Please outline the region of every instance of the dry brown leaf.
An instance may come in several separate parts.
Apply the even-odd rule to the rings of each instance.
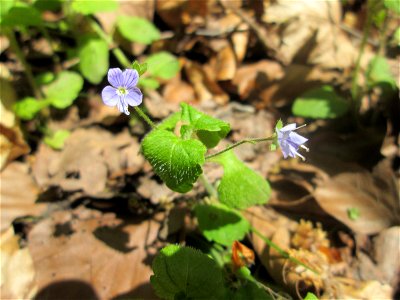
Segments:
[[[0,147],[1,151],[0,158],[0,170],[4,168],[7,163],[22,155],[27,154],[30,150],[29,146],[26,144],[12,108],[16,100],[16,94],[11,84],[6,80],[0,77],[0,116]]]
[[[286,64],[291,62],[317,64],[326,68],[349,68],[353,63],[357,53],[349,40],[343,32],[339,29],[338,25],[341,19],[341,6],[340,1],[310,1],[306,0],[292,1],[279,0],[265,9],[263,21],[269,24],[277,24],[281,30],[276,31],[281,33],[278,40],[280,44],[275,46],[278,50]]]
[[[68,138],[65,143],[64,149],[60,152],[53,151],[44,145],[40,145],[33,168],[34,174],[37,181],[42,188],[47,188],[50,186],[60,186],[63,190],[72,192],[77,191],[82,191],[88,195],[96,196],[109,197],[114,195],[106,189],[108,178],[113,178],[127,174],[133,174],[137,172],[142,168],[144,161],[143,157],[139,153],[139,145],[137,140],[129,134],[127,130],[114,135],[108,131],[97,127],[87,129],[83,128],[75,130]]]
[[[150,265],[153,257],[157,251],[155,244],[159,227],[159,223],[153,220],[143,220],[139,223],[133,220],[117,218],[113,213],[104,213],[80,207],[73,211],[61,211],[54,213],[51,217],[40,222],[30,231],[28,238],[29,246],[36,272],[36,282],[40,294],[47,294],[48,299],[57,299],[61,297],[71,299],[72,295],[79,296],[79,290],[82,286],[77,285],[66,291],[62,286],[68,285],[71,281],[83,283],[100,299],[110,299],[118,296],[126,298],[133,298],[138,297],[147,299],[155,297],[149,282],[149,278],[152,273]],[[59,295],[64,291],[67,295]]]
[[[157,183],[157,181],[150,178],[146,176],[144,176],[139,179],[140,186],[137,189],[138,194],[144,198],[149,199],[153,204],[157,204],[161,202],[165,203],[168,202],[172,202],[174,196],[178,195],[171,190],[164,184]]]
[[[236,71],[236,59],[235,54],[231,46],[228,44],[220,50],[217,54],[216,60],[215,67],[216,74],[215,77],[217,81],[230,80],[234,78]]]
[[[195,95],[193,87],[187,83],[183,81],[178,77],[176,77],[171,80],[168,81],[165,85],[163,89],[162,95],[166,102],[179,104],[177,103],[183,102],[190,103],[195,101]],[[177,108],[179,107],[178,105]]]
[[[26,164],[19,162],[13,162],[6,167],[0,174],[1,183],[0,187],[1,207],[1,231],[9,227],[12,221],[17,217],[32,216],[36,216],[42,213],[47,205],[43,204],[35,204],[39,191],[30,174],[28,166]]]
[[[31,299],[34,295],[36,288],[34,282],[35,272],[33,262],[30,254],[28,248],[20,248],[19,243],[19,238],[14,233],[12,227],[8,227],[6,231],[2,232],[0,236],[1,275],[0,279],[1,285],[1,299]]]
[[[367,172],[359,173],[342,173],[319,183],[314,193],[314,196],[319,205],[329,214],[343,223],[356,232],[367,234],[372,234],[377,233],[384,229],[389,227],[396,222],[396,215],[385,205],[383,191],[375,184],[373,176]],[[360,216],[355,220],[351,220],[348,215],[348,209],[355,208],[359,210]]]

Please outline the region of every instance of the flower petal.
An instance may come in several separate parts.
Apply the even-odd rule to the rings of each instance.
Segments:
[[[120,68],[110,68],[108,72],[108,80],[110,84],[116,88],[121,87],[122,87],[124,82],[124,78],[123,73]]]
[[[292,123],[290,124],[289,124],[280,129],[279,130],[283,132],[288,131],[292,131],[296,129],[296,123]]]
[[[298,145],[301,145],[308,141],[308,139],[303,137],[300,135],[294,132],[291,132],[288,139],[292,142]]]
[[[134,88],[137,84],[138,83],[139,75],[137,71],[133,69],[126,69],[123,73],[123,85],[126,89],[130,89]]]
[[[105,105],[110,106],[116,106],[119,101],[119,97],[117,93],[115,88],[111,86],[106,86],[102,91],[102,99]]]
[[[119,99],[117,106],[119,111],[124,114],[129,115],[130,113],[128,109],[128,106],[125,101],[123,96],[122,95]]]
[[[142,102],[143,95],[139,88],[134,87],[134,88],[128,90],[129,92],[126,96],[125,100],[129,106],[137,106],[141,104]]]

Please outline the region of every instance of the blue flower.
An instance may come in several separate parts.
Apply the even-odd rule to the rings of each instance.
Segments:
[[[310,150],[307,147],[303,145],[308,139],[301,136],[293,131],[305,126],[305,125],[296,128],[296,124],[292,123],[287,125],[280,129],[276,128],[278,142],[285,159],[289,156],[294,158],[296,155],[305,160],[304,156],[303,156],[297,152],[300,147],[308,151]]]
[[[108,72],[108,80],[111,85],[106,86],[102,91],[102,98],[105,105],[110,106],[117,106],[119,111],[128,115],[130,114],[128,110],[128,105],[133,106],[139,106],[142,102],[143,95],[139,88],[136,87],[139,79],[139,75],[137,71],[132,69],[127,69],[123,72],[118,68],[111,68]]]

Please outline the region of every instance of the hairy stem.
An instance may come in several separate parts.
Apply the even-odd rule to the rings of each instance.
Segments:
[[[40,99],[42,98],[42,94],[34,79],[34,77],[30,66],[27,62],[23,53],[17,41],[14,33],[13,30],[9,29],[5,29],[5,30],[10,42],[10,46],[23,66],[24,68],[25,73],[27,77],[29,85],[30,85],[32,90],[35,97],[35,98]]]
[[[200,181],[203,185],[210,196],[216,198],[216,199],[218,198],[218,194],[216,189],[214,187],[209,181],[205,175],[204,173],[200,175],[199,179]]]
[[[251,231],[253,232],[259,237],[270,247],[274,249],[283,257],[297,264],[302,266],[316,274],[319,275],[319,272],[311,268],[299,260],[291,256],[290,255],[289,253],[285,251],[276,244],[266,237],[255,228],[252,225],[251,227]]]
[[[137,106],[134,107],[135,111],[139,114],[139,116],[143,118],[147,124],[151,126],[153,129],[157,128],[156,124],[146,115],[148,114],[146,114]]]
[[[217,156],[224,153],[241,145],[245,143],[249,143],[254,144],[259,142],[272,141],[274,138],[274,136],[269,136],[271,137],[261,138],[253,138],[245,139],[235,143],[216,153],[212,154],[209,155],[204,158],[207,160]]]

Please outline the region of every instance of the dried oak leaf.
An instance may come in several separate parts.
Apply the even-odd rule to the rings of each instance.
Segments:
[[[62,287],[72,281],[82,282],[89,286],[100,299],[110,299],[114,297],[135,298],[155,298],[149,280],[152,271],[150,266],[152,258],[157,252],[155,245],[159,228],[159,223],[151,219],[141,221],[117,218],[113,213],[103,213],[79,207],[73,211],[60,211],[55,213],[50,217],[38,223],[30,232],[28,236],[28,244],[36,272],[35,282],[40,292],[57,283],[60,289],[51,289],[52,294],[48,295],[48,299],[58,299],[67,297],[59,294],[64,291],[69,295],[81,296],[78,290],[72,289],[66,292]]]
[[[347,37],[339,28],[342,13],[340,1],[310,1],[306,0],[292,1],[278,0],[271,5],[265,7],[265,11],[262,19],[266,24],[273,24],[280,29],[276,31],[279,35],[279,39],[274,39],[281,44],[275,46],[278,50],[287,65],[294,61],[298,63],[306,63],[321,66],[325,68],[349,68],[353,63],[357,54],[356,50]]]
[[[20,248],[19,243],[19,238],[14,233],[13,229],[10,226],[6,231],[2,232],[0,236],[1,275],[0,279],[1,285],[1,290],[0,294],[2,299],[32,299],[37,289],[34,282],[35,271],[31,255],[30,254],[28,248]]]
[[[72,192],[82,190],[86,195],[108,197],[113,195],[106,191],[108,179],[138,172],[143,166],[144,160],[139,153],[140,147],[137,140],[129,134],[126,130],[120,133],[114,135],[110,132],[97,127],[87,129],[81,128],[76,130],[70,135],[65,144],[64,149],[60,152],[53,151],[44,145],[40,145],[39,150],[36,155],[36,160],[33,166],[33,170],[36,180],[42,188],[46,188],[50,186],[60,186],[63,190]]]
[[[16,100],[16,94],[11,84],[6,80],[0,77],[0,147],[1,151],[0,158],[0,171],[8,163],[20,156],[28,153],[30,149],[24,139],[15,115],[12,108]]]
[[[20,162],[11,162],[0,174],[1,183],[0,187],[1,207],[1,230],[8,228],[13,220],[18,217],[37,215],[41,214],[44,211],[46,204],[35,204],[39,190],[30,174],[28,165]]]

